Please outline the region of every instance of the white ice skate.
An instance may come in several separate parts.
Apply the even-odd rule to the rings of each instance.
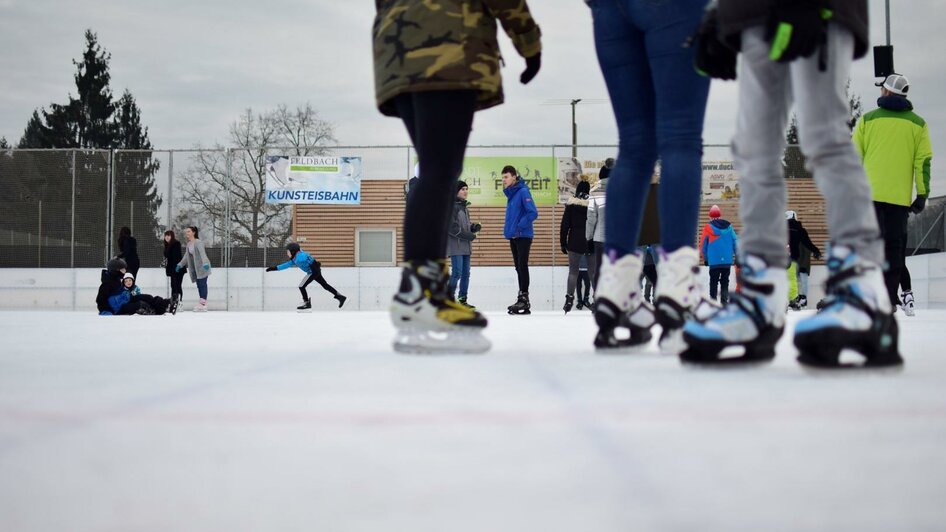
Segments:
[[[625,351],[648,344],[651,338],[650,329],[655,322],[654,313],[650,306],[644,307],[639,282],[643,266],[640,256],[635,253],[630,253],[618,259],[612,255],[603,257],[594,306],[594,316],[599,329],[594,341],[594,346],[601,352]],[[619,337],[616,333],[619,328],[629,330],[627,337]]]
[[[659,252],[657,294],[655,308],[658,322],[663,329],[659,342],[660,350],[665,354],[677,355],[686,348],[682,335],[682,329],[686,320],[692,317],[694,311],[702,300],[701,291],[697,283],[697,276],[699,272],[699,254],[694,247],[682,247],[668,254],[660,247]]]
[[[471,354],[487,352],[491,347],[490,341],[481,334],[488,322],[481,313],[446,298],[445,290],[448,279],[443,264],[436,261],[412,261],[406,265],[402,271],[401,285],[390,306],[390,315],[396,331],[393,347],[398,352],[420,354]]]
[[[731,295],[730,302],[702,321],[694,319],[687,322],[683,329],[683,337],[688,347],[679,355],[684,363],[702,364],[739,363],[770,361],[775,355],[775,346],[783,332],[785,320],[784,307],[787,300],[787,281],[784,268],[769,267],[760,257],[749,255],[742,261],[739,277],[741,291]]]
[[[796,325],[794,342],[800,353],[797,360],[807,367],[835,369],[899,367],[904,363],[898,351],[898,328],[880,265],[866,259],[846,246],[832,246],[827,263],[829,276],[826,282],[826,303],[815,316],[802,320]],[[854,350],[865,359],[862,364],[845,363],[840,360],[841,350]]]
[[[915,315],[915,308],[914,297],[912,291],[913,290],[903,291],[901,299],[902,303],[902,308],[906,316],[911,317]]]

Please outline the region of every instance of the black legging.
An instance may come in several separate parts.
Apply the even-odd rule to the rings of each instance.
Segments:
[[[898,294],[902,268],[905,264],[905,245],[903,241],[906,237],[909,207],[878,202],[874,202],[875,211],[883,240],[884,240],[887,269],[884,273],[884,278],[891,304],[895,307],[900,302]]]
[[[519,292],[528,293],[529,289],[530,279],[528,265],[530,251],[533,239],[529,238],[512,238],[510,241],[510,246],[518,279]]]
[[[430,260],[443,259],[446,255],[446,246],[448,223],[453,206],[457,182],[462,171],[463,159],[471,128],[477,100],[477,93],[473,90],[456,90],[452,91],[433,91],[401,94],[394,99],[395,107],[407,130],[418,155],[420,173],[418,181],[408,196],[404,224],[404,260]]]
[[[173,272],[167,276],[170,278],[171,290],[171,298],[174,299],[177,295],[182,299],[183,292],[182,287],[182,282],[184,277],[187,272],[183,271]]]
[[[333,297],[338,295],[338,292],[330,285],[327,282],[322,275],[319,263],[313,263],[311,267],[312,273],[307,275],[302,281],[299,286],[300,291],[304,300],[308,301],[309,299],[306,288],[312,281],[316,281],[324,289],[333,295]]]

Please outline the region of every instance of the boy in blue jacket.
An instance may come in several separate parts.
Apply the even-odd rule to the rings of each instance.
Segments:
[[[704,228],[701,240],[701,253],[706,263],[709,267],[709,289],[711,299],[717,300],[717,287],[719,297],[718,301],[724,305],[729,302],[729,281],[732,266],[737,253],[738,238],[729,221],[721,218],[721,210],[717,205],[713,205],[709,212],[711,220]]]
[[[327,283],[321,273],[321,264],[310,255],[301,249],[298,243],[289,243],[286,247],[288,261],[276,266],[267,267],[265,271],[269,272],[286,269],[295,266],[301,269],[306,275],[300,283],[299,288],[303,298],[303,304],[296,309],[302,311],[311,309],[311,303],[306,288],[313,280],[317,282],[337,300],[339,309],[343,306],[347,298]]]

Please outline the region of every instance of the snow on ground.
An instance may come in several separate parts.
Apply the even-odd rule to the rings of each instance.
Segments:
[[[68,531],[603,531],[944,530],[946,486],[946,310],[920,310],[915,318],[901,317],[901,348],[907,363],[902,373],[809,375],[796,364],[790,340],[784,337],[774,364],[749,369],[696,370],[655,352],[618,356],[596,355],[591,348],[594,325],[589,313],[540,313],[524,317],[490,313],[493,351],[481,356],[418,356],[394,354],[389,347],[393,329],[382,312],[251,313],[217,312],[159,317],[98,317],[92,313],[0,311],[0,529],[11,532]]]

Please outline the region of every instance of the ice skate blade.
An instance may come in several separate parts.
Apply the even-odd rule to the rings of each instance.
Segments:
[[[311,313],[312,311],[312,309],[296,309],[296,312],[299,313]]]
[[[888,374],[893,375],[902,373],[904,368],[904,364],[902,360],[885,364],[871,364],[866,361],[860,364],[851,362],[826,363],[823,359],[802,353],[796,359],[806,373],[818,376],[848,374]]]
[[[745,368],[751,368],[770,364],[774,360],[775,356],[774,350],[771,355],[745,354],[734,356],[725,356],[713,358],[709,358],[695,353],[690,350],[686,350],[680,353],[680,360],[683,365],[689,367],[726,369]]]
[[[481,328],[474,331],[453,330],[439,331],[398,331],[392,346],[397,353],[425,355],[480,354],[487,352],[491,347],[491,342],[481,334]]]

